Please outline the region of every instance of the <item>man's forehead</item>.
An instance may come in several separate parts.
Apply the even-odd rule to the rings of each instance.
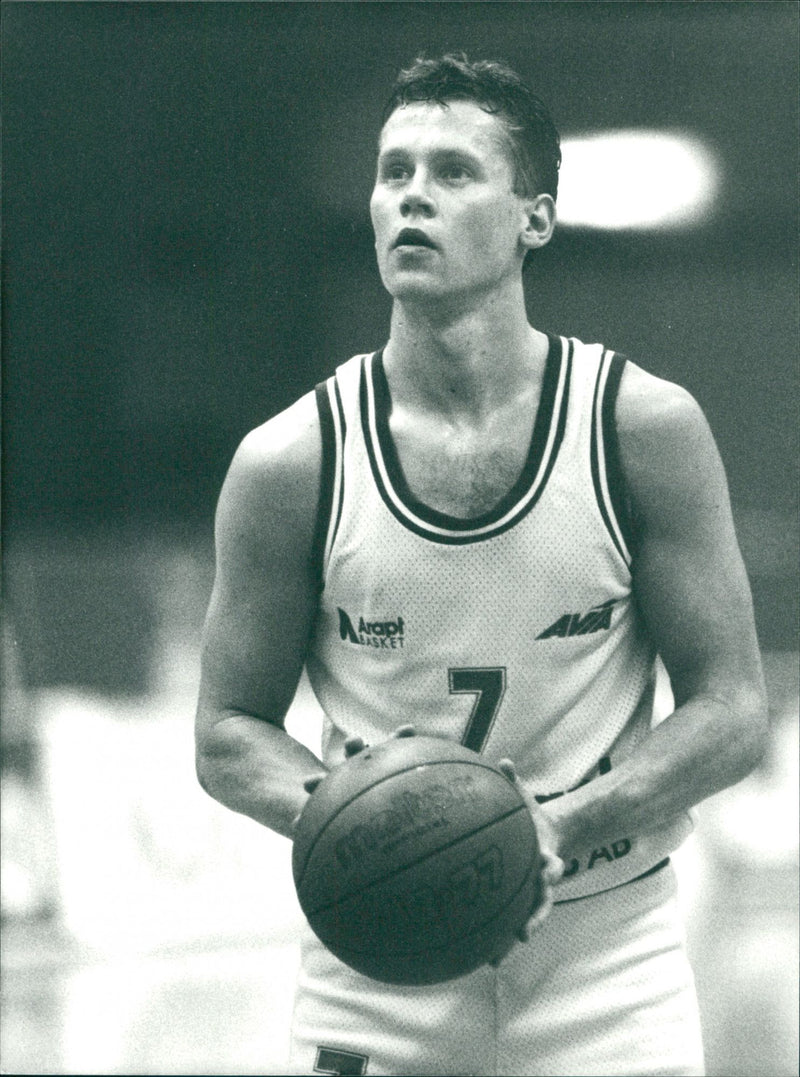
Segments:
[[[455,99],[442,104],[435,102],[414,102],[399,107],[389,116],[380,134],[379,150],[383,152],[395,145],[401,145],[406,141],[418,141],[446,139],[455,143],[484,145],[488,148],[490,142],[497,148],[505,148],[505,131],[501,121],[475,102]]]

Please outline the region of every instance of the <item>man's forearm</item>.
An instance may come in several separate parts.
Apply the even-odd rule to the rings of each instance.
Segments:
[[[552,825],[556,853],[566,861],[591,846],[614,840],[625,834],[642,834],[659,829],[700,801],[745,777],[758,761],[763,750],[765,725],[763,702],[760,697],[738,702],[735,711],[730,703],[707,697],[697,697],[674,712],[626,759],[608,773],[547,804],[541,810]]]
[[[227,807],[243,814],[287,837],[291,837],[293,821],[301,811],[308,797],[302,785],[307,778],[324,772],[326,768],[314,754],[280,727],[270,722],[247,715],[232,714],[217,721],[197,751],[197,771],[199,782],[208,793]]]

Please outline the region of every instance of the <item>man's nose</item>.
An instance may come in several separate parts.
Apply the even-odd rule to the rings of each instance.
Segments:
[[[414,213],[420,213],[426,216],[431,216],[435,211],[435,205],[430,190],[429,180],[421,170],[417,170],[404,190],[400,208],[402,216],[408,216]]]

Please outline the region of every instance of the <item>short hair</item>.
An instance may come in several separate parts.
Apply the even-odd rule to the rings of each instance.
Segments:
[[[561,158],[560,137],[548,108],[515,71],[503,62],[485,60],[470,62],[464,53],[446,55],[435,59],[418,58],[398,75],[383,114],[384,124],[396,109],[415,102],[429,102],[443,105],[452,100],[473,101],[485,111],[498,117],[507,133],[514,164],[514,192],[526,196],[546,193],[556,199]]]

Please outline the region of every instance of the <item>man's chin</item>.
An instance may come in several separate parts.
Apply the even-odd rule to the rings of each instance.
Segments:
[[[402,273],[404,274],[393,274],[388,279],[384,279],[384,285],[393,299],[422,302],[427,300],[432,301],[446,297],[451,294],[452,289],[443,282],[422,274]]]

